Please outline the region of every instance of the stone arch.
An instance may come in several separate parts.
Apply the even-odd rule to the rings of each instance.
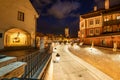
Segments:
[[[8,30],[7,30],[4,35],[4,47],[18,46],[30,46],[31,44],[31,38],[30,34],[26,31],[18,28],[13,28]]]

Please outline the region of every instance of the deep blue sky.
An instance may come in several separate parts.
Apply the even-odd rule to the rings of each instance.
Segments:
[[[79,29],[79,18],[80,14],[84,14],[88,12],[93,10],[93,6],[96,4],[98,7],[99,8],[104,8],[104,0],[31,0],[32,3],[35,8],[40,15],[39,19],[38,17],[37,26],[37,30],[38,32],[47,33],[60,34],[64,34],[64,29],[65,27],[69,27],[70,31],[70,36],[77,36],[77,32]],[[120,0],[110,0],[110,6],[115,5],[120,3]]]

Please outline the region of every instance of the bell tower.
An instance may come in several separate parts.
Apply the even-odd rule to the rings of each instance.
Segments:
[[[105,9],[109,9],[109,4],[110,4],[109,0],[105,0]]]

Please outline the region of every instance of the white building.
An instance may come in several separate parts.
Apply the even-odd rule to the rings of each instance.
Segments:
[[[35,39],[36,23],[36,19],[38,18],[38,14],[37,13],[33,7],[30,1],[28,0],[0,0],[0,49],[4,49],[5,47],[24,46],[29,46],[34,47],[35,45]]]

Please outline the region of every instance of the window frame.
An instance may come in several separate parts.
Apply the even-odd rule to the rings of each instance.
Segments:
[[[17,20],[22,21],[24,21],[25,20],[25,16],[24,12],[20,11],[18,11]]]

